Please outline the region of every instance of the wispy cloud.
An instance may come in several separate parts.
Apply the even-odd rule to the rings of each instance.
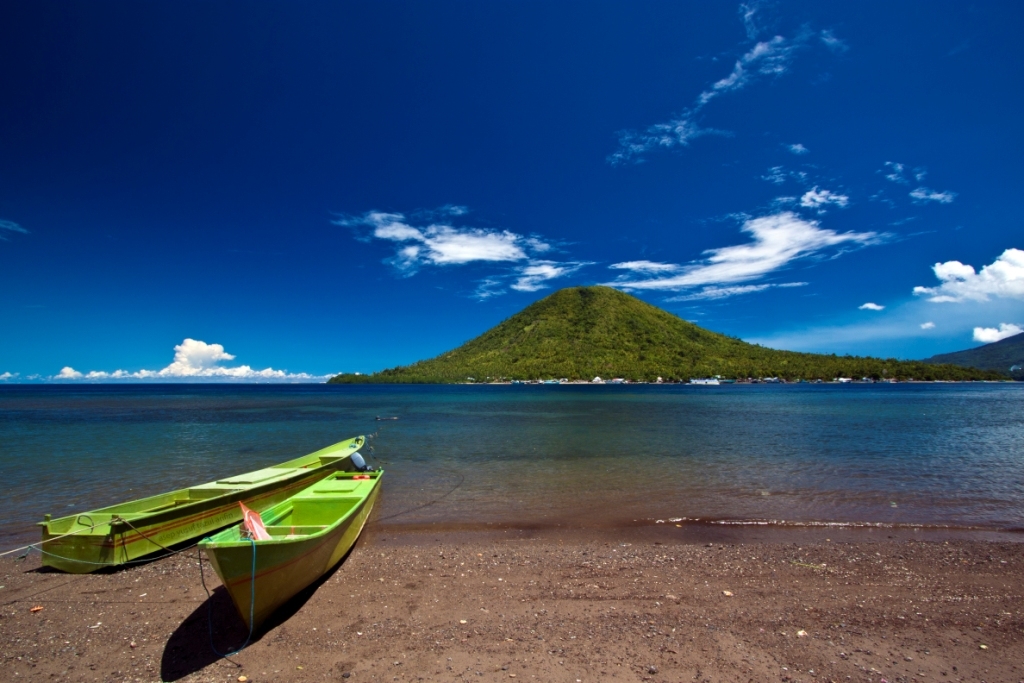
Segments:
[[[885,309],[885,305],[881,305],[871,302],[867,302],[858,307],[859,311],[860,310],[881,311]]]
[[[938,192],[925,187],[918,187],[909,193],[909,196],[919,203],[936,202],[944,204],[953,203],[957,193],[948,191]]]
[[[410,276],[426,266],[453,266],[474,263],[508,264],[503,272],[491,274],[478,282],[473,297],[482,300],[504,294],[510,289],[523,292],[531,292],[546,288],[550,281],[565,277],[592,263],[581,261],[558,261],[548,257],[554,250],[551,244],[536,236],[528,236],[505,230],[455,226],[450,219],[466,215],[469,211],[463,206],[447,206],[433,211],[418,211],[410,216],[402,213],[371,211],[359,216],[342,216],[335,220],[335,224],[364,231],[360,239],[389,241],[395,243],[395,254],[385,260],[403,275]]]
[[[762,79],[782,76],[788,71],[796,53],[810,42],[814,34],[805,29],[790,39],[779,34],[764,40],[756,40],[760,32],[757,22],[758,3],[747,3],[740,6],[740,14],[749,39],[756,42],[736,60],[730,73],[704,89],[689,108],[669,121],[652,125],[641,131],[629,130],[619,134],[619,149],[608,156],[607,161],[613,165],[641,162],[645,154],[655,149],[669,149],[688,146],[693,139],[708,135],[729,135],[731,133],[701,126],[696,119],[705,106],[722,95],[741,90]],[[822,40],[831,47],[842,43],[830,33],[821,35]],[[790,149],[795,153],[803,153],[803,145],[795,145]]]
[[[822,214],[829,205],[845,208],[849,203],[849,196],[836,193],[825,189],[819,190],[816,185],[814,188],[806,192],[800,199],[800,205],[807,208],[815,209]]]
[[[717,135],[730,136],[729,132],[708,128],[702,128],[692,118],[696,111],[691,111],[678,118],[662,123],[652,125],[642,132],[634,131],[625,131],[619,135],[619,149],[608,157],[609,164],[617,165],[629,162],[640,162],[644,154],[656,148],[670,149],[676,147],[689,145],[692,140],[705,135]]]
[[[790,171],[781,166],[774,166],[769,168],[767,173],[760,177],[764,180],[780,185],[784,183],[788,180],[794,180],[798,182],[805,182],[807,179],[807,173],[803,171]]]
[[[801,143],[795,143],[787,146],[787,149],[792,153],[796,155],[803,155],[808,154],[810,150]]]
[[[898,162],[886,161],[878,172],[891,182],[899,184],[909,184],[912,179],[918,182],[922,181],[927,175],[927,170],[922,167],[916,167],[911,170],[905,164]]]
[[[929,321],[929,322],[922,323],[919,327],[923,330],[927,330],[934,329],[936,326],[934,322]]]
[[[448,223],[431,223],[424,225],[415,225],[402,213],[371,211],[359,216],[344,216],[332,222],[338,225],[370,229],[370,237],[393,242],[396,246],[395,254],[387,261],[401,272],[410,275],[427,265],[437,266],[460,265],[475,262],[517,262],[550,250],[550,245],[535,237],[524,236],[507,230],[497,230],[469,227],[456,227]],[[468,211],[464,207],[446,207],[448,216],[462,216]]]
[[[786,211],[771,215],[747,219],[740,229],[753,237],[749,243],[709,250],[705,259],[685,265],[676,266],[674,272],[666,269],[669,264],[657,264],[663,271],[650,269],[651,262],[639,261],[617,263],[611,267],[632,271],[632,276],[623,276],[607,285],[629,290],[652,290],[675,291],[707,286],[715,287],[759,279],[785,267],[796,260],[820,255],[830,248],[843,245],[864,246],[880,242],[884,236],[874,232],[850,232],[840,233],[821,227],[817,221],[805,219],[795,213]]]
[[[985,343],[993,343],[1019,334],[1024,333],[1024,327],[1016,324],[1008,323],[1001,323],[999,328],[974,327],[973,332],[973,337],[974,341]]]
[[[905,166],[903,163],[887,161],[883,163],[884,168],[881,171],[886,179],[892,182],[902,184],[908,184],[909,180],[904,176]]]
[[[16,378],[20,374],[18,373],[5,372],[0,375],[0,381],[5,381]]]
[[[795,40],[788,40],[779,34],[768,40],[757,42],[752,48],[738,59],[729,75],[717,81],[699,95],[697,99],[698,106],[703,106],[720,95],[742,89],[758,78],[764,76],[776,76],[784,74],[788,69],[795,50],[805,41],[807,37],[799,37]]]
[[[0,219],[0,240],[8,241],[8,236],[4,233],[18,233],[27,234],[28,232],[25,228],[14,222],[2,219]]]
[[[234,355],[226,352],[221,344],[208,344],[202,341],[186,338],[182,343],[174,347],[175,354],[172,363],[159,370],[142,370],[130,372],[124,370],[80,372],[69,366],[63,367],[60,372],[50,378],[57,381],[66,380],[158,380],[255,381],[323,381],[331,375],[320,376],[303,373],[292,373],[271,368],[256,370],[247,365],[225,367],[219,363],[236,359]]]
[[[680,265],[644,260],[637,260],[617,263],[610,265],[609,268],[616,269],[627,270],[640,273],[654,273],[677,272],[683,269]]]
[[[832,30],[827,29],[820,32],[820,38],[823,44],[834,52],[841,53],[849,50],[849,46],[842,40],[835,36]]]
[[[748,39],[752,40],[756,40],[760,32],[758,17],[763,3],[758,1],[753,1],[740,4],[739,11]]]
[[[518,291],[531,292],[546,288],[549,281],[570,275],[587,265],[591,265],[591,262],[559,262],[544,260],[537,260],[530,263],[520,269],[511,288]]]
[[[933,271],[942,284],[936,287],[916,286],[913,291],[914,295],[927,296],[930,302],[944,302],[986,301],[994,297],[1024,300],[1024,250],[1010,248],[1004,251],[993,263],[983,266],[979,273],[973,267],[954,260],[933,265]]]
[[[774,288],[787,288],[807,286],[808,282],[789,282],[787,283],[765,283],[753,285],[713,286],[705,286],[698,291],[665,299],[669,302],[680,302],[702,300],[717,300],[745,294],[760,292]]]

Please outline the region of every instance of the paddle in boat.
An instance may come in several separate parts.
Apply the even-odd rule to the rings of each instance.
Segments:
[[[201,541],[200,548],[204,550],[249,629],[257,627],[280,606],[333,568],[352,548],[368,518],[378,494],[382,470],[359,472],[336,472],[285,501],[257,515],[246,514],[243,522]]]
[[[365,437],[359,436],[277,465],[199,485],[83,513],[52,519],[47,515],[42,523],[42,565],[73,573],[86,573],[136,560],[181,543],[204,536],[241,520],[240,501],[255,511],[262,511],[285,500],[335,471],[357,469],[351,458],[365,444]]]

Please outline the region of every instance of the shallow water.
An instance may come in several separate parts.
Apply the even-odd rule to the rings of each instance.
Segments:
[[[1024,529],[1024,384],[903,384],[895,385],[573,386],[228,386],[222,385],[0,386],[0,485],[9,515],[0,536],[5,546],[36,535],[32,524],[45,513],[68,514],[230,475],[283,461],[361,433],[372,434],[373,460],[387,471],[377,522],[406,525],[617,526],[683,518],[725,522],[856,523]]]

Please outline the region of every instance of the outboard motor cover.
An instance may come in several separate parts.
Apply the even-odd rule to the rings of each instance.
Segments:
[[[358,471],[367,471],[368,467],[364,459],[360,453],[356,452],[351,455],[351,461]]]

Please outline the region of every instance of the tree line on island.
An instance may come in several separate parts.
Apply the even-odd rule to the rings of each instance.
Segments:
[[[619,377],[634,381],[687,381],[691,378],[720,376],[729,379],[776,377],[790,381],[830,380],[841,377],[930,381],[999,380],[1007,377],[997,372],[953,365],[866,357],[841,356],[774,350],[702,328],[639,299],[607,286],[565,288],[535,303],[469,342],[437,357],[367,375],[346,373],[333,377],[329,383],[454,383],[546,379],[591,380],[595,377]]]

